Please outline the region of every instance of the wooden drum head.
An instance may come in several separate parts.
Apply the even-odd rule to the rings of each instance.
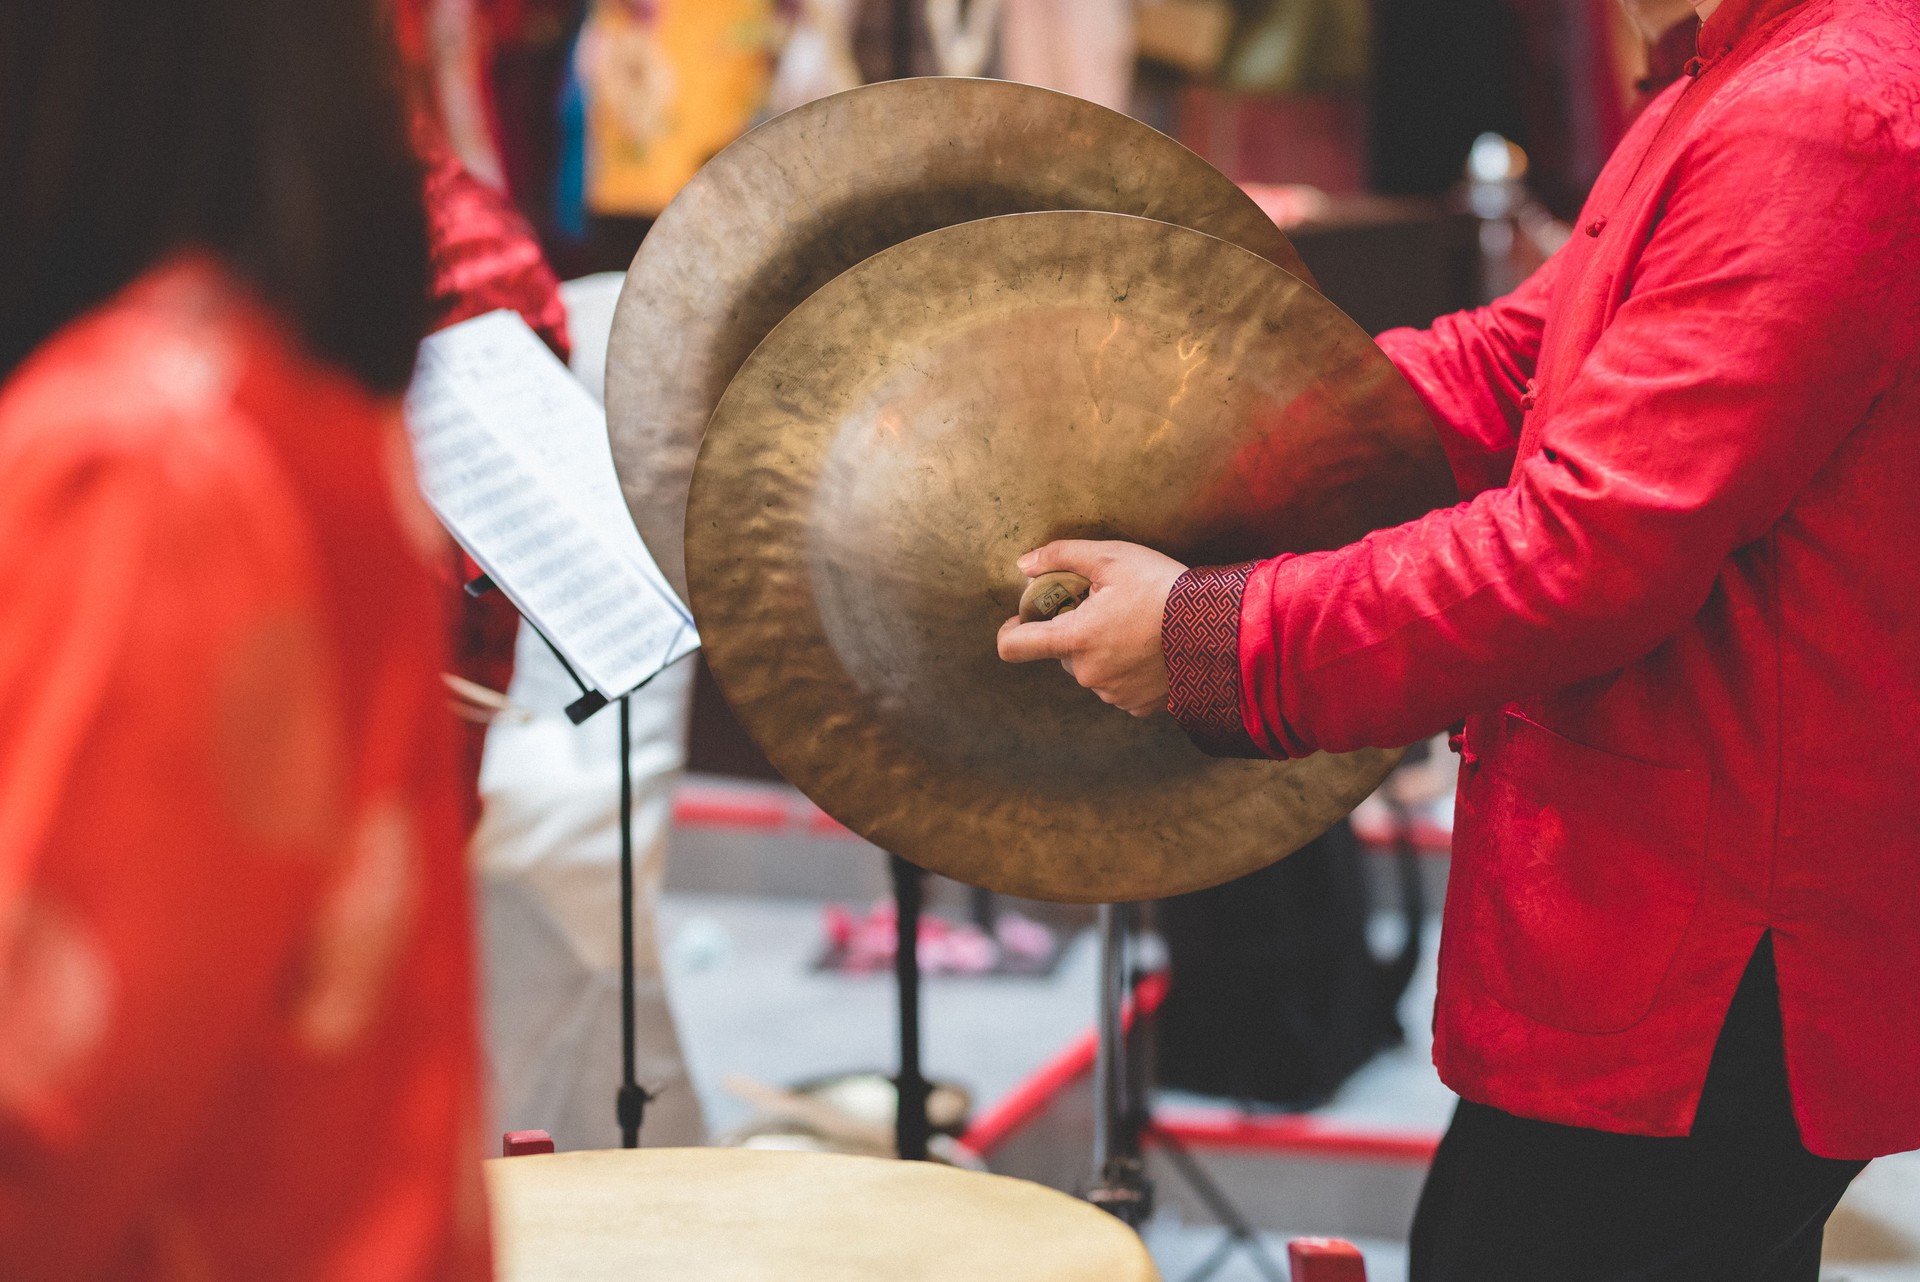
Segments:
[[[1157,1282],[1158,1276],[1139,1237],[1115,1218],[1066,1194],[1022,1181],[931,1164],[823,1154],[727,1149],[648,1149],[580,1152],[497,1159],[486,1163],[499,1282],[904,1282]]]

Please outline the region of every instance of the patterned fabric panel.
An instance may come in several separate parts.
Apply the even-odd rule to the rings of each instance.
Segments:
[[[1246,731],[1241,710],[1241,677],[1238,646],[1242,598],[1253,561],[1230,566],[1194,568],[1178,578],[1168,598],[1162,622],[1162,643],[1170,677],[1168,709],[1197,747],[1214,756],[1263,757]]]

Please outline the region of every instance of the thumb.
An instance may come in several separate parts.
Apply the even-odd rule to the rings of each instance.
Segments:
[[[1029,578],[1056,571],[1065,571],[1079,574],[1095,583],[1100,582],[1101,576],[1112,561],[1111,548],[1115,545],[1110,541],[1080,540],[1056,540],[1031,551],[1019,559],[1018,568]]]

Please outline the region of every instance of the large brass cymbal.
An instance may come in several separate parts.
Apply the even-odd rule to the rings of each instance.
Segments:
[[[634,522],[670,583],[685,594],[682,542],[687,490],[703,430],[730,378],[767,331],[816,288],[875,252],[930,230],[989,216],[1034,210],[1091,209],[1139,215],[1190,226],[1240,245],[1311,281],[1287,239],[1240,188],[1177,142],[1122,114],[1054,91],[994,80],[927,78],[873,84],[801,106],[749,132],[713,158],[665,210],[645,239],[628,274],[612,327],[605,394],[613,454]]]
[[[996,657],[995,632],[1022,595],[1017,555],[1056,536],[1126,537],[1200,564],[1338,545],[1453,500],[1453,481],[1421,404],[1371,340],[1314,290],[1248,251],[1182,227],[1106,213],[1059,212],[1006,216],[935,231],[872,257],[819,290],[778,325],[736,375],[710,423],[692,484],[687,530],[691,602],[714,674],[747,728],[780,771],[838,820],[885,848],[961,881],[1045,900],[1098,901],[1157,897],[1213,885],[1271,862],[1318,834],[1378,784],[1399,753],[1376,750],[1283,763],[1216,760],[1199,753],[1167,717],[1139,721],[1101,703],[1053,664],[1006,665]]]

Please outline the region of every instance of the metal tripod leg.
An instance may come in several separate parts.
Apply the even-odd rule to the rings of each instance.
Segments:
[[[889,855],[889,866],[896,902],[896,942],[895,969],[899,1008],[899,1059],[895,1137],[898,1157],[908,1160],[926,1160],[931,1133],[926,1106],[930,1088],[922,1072],[920,1049],[920,976],[917,950],[924,886],[922,870],[902,858]]]
[[[1156,1128],[1150,1128],[1147,1137],[1164,1151],[1183,1179],[1227,1233],[1226,1239],[1187,1277],[1186,1282],[1203,1282],[1222,1266],[1236,1245],[1246,1248],[1259,1273],[1270,1282],[1286,1282],[1287,1274],[1267,1253],[1257,1231],[1180,1141],[1173,1136]]]
[[[1087,1198],[1138,1229],[1153,1213],[1153,1186],[1145,1173],[1144,1145],[1155,1142],[1166,1152],[1177,1172],[1227,1233],[1186,1282],[1204,1282],[1224,1264],[1236,1246],[1244,1248],[1266,1282],[1286,1282],[1287,1274],[1268,1254],[1255,1228],[1179,1140],[1152,1125],[1145,1057],[1134,1043],[1145,1035],[1144,1022],[1127,1020],[1126,1002],[1129,990],[1126,961],[1129,906],[1100,907],[1101,964],[1094,1087],[1094,1143],[1095,1183]]]

